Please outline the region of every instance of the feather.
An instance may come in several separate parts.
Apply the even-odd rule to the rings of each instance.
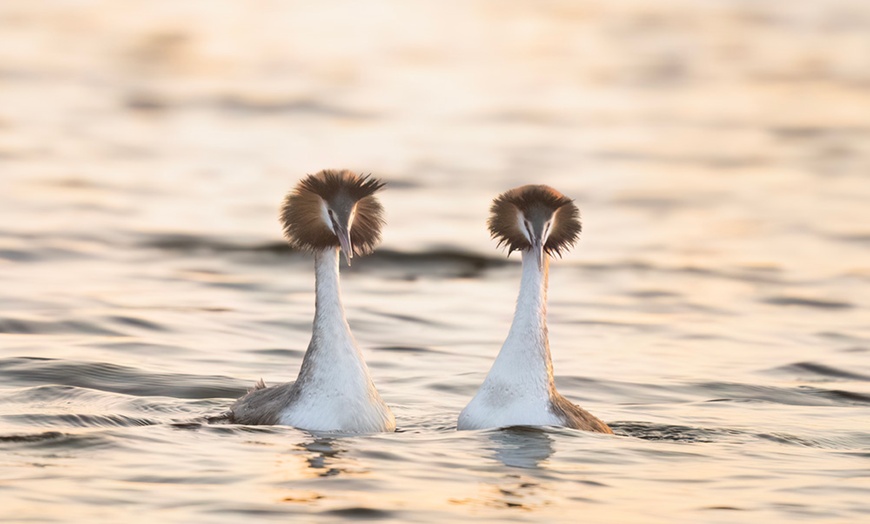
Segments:
[[[561,256],[563,252],[571,248],[576,242],[582,229],[579,210],[572,200],[551,187],[544,185],[525,185],[505,192],[495,198],[491,207],[488,227],[492,237],[497,240],[499,247],[506,246],[509,252],[531,248],[529,242],[520,229],[517,218],[519,211],[528,216],[539,211],[555,217],[552,230],[544,247],[545,251],[551,255]]]
[[[290,244],[299,249],[313,251],[339,246],[339,241],[323,218],[322,208],[324,201],[328,206],[356,208],[356,215],[350,232],[354,255],[363,255],[371,253],[380,241],[382,228],[384,224],[383,209],[374,194],[384,187],[385,183],[369,175],[361,176],[347,170],[325,170],[301,180],[285,197],[280,213],[280,219],[284,234]]]

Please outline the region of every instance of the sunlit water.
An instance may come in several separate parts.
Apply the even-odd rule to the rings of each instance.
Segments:
[[[354,3],[208,2],[4,2],[0,13],[0,521],[211,522],[380,519],[405,522],[502,521],[535,522],[857,522],[870,518],[870,320],[867,289],[870,282],[870,8],[865,1],[813,1]],[[328,166],[372,172],[390,184],[382,196],[389,220],[382,249],[342,270],[345,308],[379,389],[396,414],[399,432],[372,436],[321,436],[285,427],[242,427],[208,422],[262,376],[268,384],[294,379],[308,340],[313,312],[313,260],[284,246],[275,216],[283,193],[303,175]],[[489,200],[503,189],[530,182],[549,183],[577,200],[585,227],[579,246],[551,268],[550,335],[560,392],[614,426],[616,437],[551,428],[456,432],[456,417],[482,380],[508,329],[521,269],[489,240],[484,226]]]

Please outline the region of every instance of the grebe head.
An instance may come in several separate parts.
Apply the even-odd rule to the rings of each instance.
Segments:
[[[531,250],[535,253],[539,268],[543,267],[544,254],[561,256],[562,252],[573,246],[577,239],[581,230],[579,211],[573,201],[551,187],[544,185],[525,185],[505,192],[495,198],[491,207],[488,225],[492,237],[498,240],[499,246],[506,245],[509,253],[515,250]]]
[[[281,210],[280,218],[285,236],[292,245],[298,248],[313,251],[339,246],[349,266],[354,254],[363,255],[370,253],[379,242],[383,220],[383,209],[374,194],[384,186],[383,182],[368,175],[361,176],[347,170],[325,170],[301,180],[285,197]]]

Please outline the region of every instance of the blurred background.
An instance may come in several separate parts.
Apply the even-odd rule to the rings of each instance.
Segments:
[[[856,270],[855,257],[866,253],[865,201],[870,119],[870,11],[862,0],[762,2],[731,0],[580,2],[365,2],[104,2],[85,1],[7,2],[0,6],[2,41],[0,48],[0,154],[3,184],[2,220],[37,232],[170,231],[277,239],[275,210],[283,193],[301,176],[330,166],[374,173],[392,183],[384,197],[393,227],[386,229],[386,246],[413,249],[436,243],[492,252],[482,225],[489,200],[501,190],[526,182],[550,183],[582,203],[588,225],[582,250],[588,255],[656,256],[655,246],[691,261],[694,254],[732,257],[738,262],[770,264],[788,247],[788,262],[806,272]],[[787,246],[788,239],[811,232],[801,247]]]
[[[870,4],[866,0],[368,1],[10,1],[0,2],[0,319],[1,443],[15,455],[4,467],[20,480],[4,505],[23,519],[69,510],[82,518],[129,517],[130,503],[161,513],[163,521],[195,522],[324,510],[329,518],[461,519],[467,517],[565,520],[575,511],[612,522],[716,522],[728,508],[725,522],[861,517],[870,498],[853,466],[869,445],[870,264]],[[313,305],[311,260],[284,247],[276,215],[282,197],[301,177],[326,167],[371,173],[389,183],[381,195],[388,221],[381,250],[342,271],[348,315],[381,391],[406,433],[325,444],[291,429],[187,432],[164,426],[222,410],[261,375],[269,383],[293,379],[307,341]],[[489,203],[499,192],[526,183],[548,183],[576,200],[584,219],[579,246],[552,266],[550,308],[553,356],[561,390],[632,440],[601,441],[569,433],[545,433],[527,440],[454,433],[455,416],[479,385],[509,326],[520,271],[515,257],[506,259],[484,229]],[[161,468],[181,468],[177,478],[150,482]],[[32,464],[66,467],[42,474]],[[383,513],[340,511],[363,506]],[[202,508],[222,507],[221,518]]]

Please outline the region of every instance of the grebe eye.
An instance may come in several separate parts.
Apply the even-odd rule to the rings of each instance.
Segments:
[[[330,218],[334,218],[334,215],[333,210],[329,209],[328,210],[328,215]]]

